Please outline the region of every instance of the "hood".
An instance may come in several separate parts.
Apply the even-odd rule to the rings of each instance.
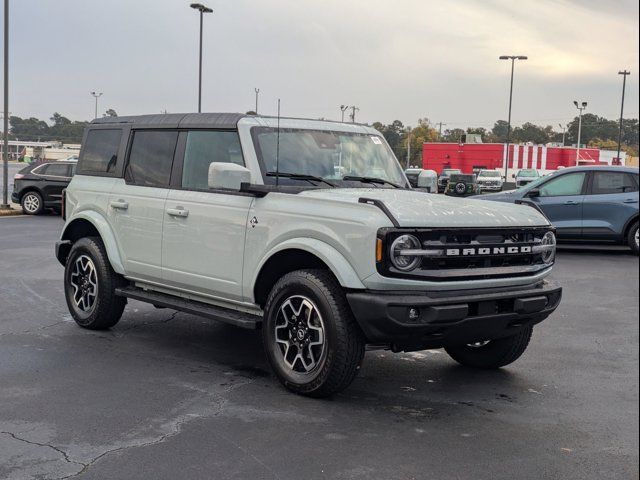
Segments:
[[[309,190],[301,192],[298,196],[352,203],[357,203],[360,198],[367,198],[381,200],[402,227],[502,227],[545,226],[549,223],[539,212],[528,206],[504,203],[485,202],[472,198],[456,198],[410,190],[381,188],[336,188],[332,189]]]

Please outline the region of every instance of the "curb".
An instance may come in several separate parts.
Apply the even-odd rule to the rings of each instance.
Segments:
[[[8,209],[0,209],[0,217],[15,216],[19,216],[24,215],[24,214],[21,208],[15,208],[11,207]]]

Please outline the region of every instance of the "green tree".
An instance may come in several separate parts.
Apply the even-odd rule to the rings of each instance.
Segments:
[[[508,122],[504,120],[497,120],[494,124],[493,128],[492,128],[491,132],[493,136],[493,141],[498,143],[502,143],[506,142],[508,129]]]
[[[553,131],[552,126],[542,127],[526,121],[521,127],[517,127],[513,129],[512,139],[517,142],[531,142],[535,144],[544,144],[550,141]]]
[[[116,111],[113,109],[107,109],[104,115],[106,117],[116,117],[118,116]]]

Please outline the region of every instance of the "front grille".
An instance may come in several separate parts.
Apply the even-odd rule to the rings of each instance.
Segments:
[[[551,263],[544,263],[543,256],[542,238],[546,232],[553,231],[553,227],[540,227],[524,228],[449,229],[395,229],[381,232],[387,255],[383,261],[378,263],[378,272],[385,276],[442,281],[530,276],[550,267]],[[421,249],[410,250],[421,258],[418,267],[411,271],[406,272],[396,269],[390,261],[390,246],[397,237],[409,233],[420,239]]]

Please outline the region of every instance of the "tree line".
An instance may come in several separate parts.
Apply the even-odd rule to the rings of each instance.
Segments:
[[[49,118],[50,123],[34,117],[24,118],[13,116],[9,116],[9,137],[12,140],[39,141],[45,142],[52,141],[58,141],[64,143],[81,143],[84,129],[90,123],[87,121],[73,121],[57,112]],[[117,116],[117,113],[112,109],[108,109],[102,116]]]
[[[485,143],[506,143],[508,122],[504,120],[497,120],[491,129],[481,127],[457,128],[440,130],[426,118],[420,118],[414,128],[405,125],[398,119],[386,125],[377,121],[372,126],[382,133],[398,158],[404,163],[409,149],[409,160],[412,165],[421,164],[422,142],[459,142],[463,134],[479,134]],[[87,121],[73,121],[57,112],[49,118],[49,123],[34,117],[24,118],[10,115],[10,138],[28,141],[59,141],[65,143],[80,143]],[[588,112],[582,118],[581,144],[606,149],[615,149],[617,144],[619,125],[617,120],[610,120]],[[512,129],[510,138],[513,143],[524,143],[545,144],[551,142],[562,143],[563,133],[549,125],[542,126],[527,122]],[[623,119],[622,147],[629,155],[638,156],[638,119]],[[566,125],[565,146],[577,143],[578,127],[578,116]],[[118,116],[114,109],[108,109],[102,116]]]
[[[372,125],[383,134],[393,151],[403,164],[406,162],[408,152],[410,165],[421,165],[422,142],[459,142],[464,134],[479,134],[484,143],[505,143],[507,138],[508,122],[504,120],[497,120],[491,129],[482,127],[456,128],[441,131],[426,118],[421,118],[415,128],[405,126],[401,121],[396,120],[387,125],[377,121]],[[581,144],[604,149],[615,150],[617,146],[619,127],[619,120],[610,120],[595,114],[588,113],[582,115]],[[542,126],[527,122],[511,129],[510,141],[516,143],[528,143],[541,144],[554,143],[563,144],[563,132],[555,129],[550,125]],[[638,119],[623,119],[621,147],[628,155],[637,156],[639,148],[638,131]],[[577,116],[565,126],[564,144],[568,146],[577,144],[579,118]]]

